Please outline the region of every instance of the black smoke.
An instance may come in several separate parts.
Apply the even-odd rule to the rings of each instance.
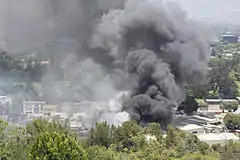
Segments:
[[[143,123],[148,122],[159,122],[165,124],[171,123],[173,108],[178,106],[185,99],[184,88],[185,85],[199,85],[205,82],[207,70],[207,63],[209,54],[207,46],[208,46],[207,36],[196,22],[189,20],[181,9],[173,3],[157,0],[134,0],[132,1],[127,1],[125,5],[122,9],[117,9],[111,10],[103,16],[96,29],[93,39],[95,46],[104,48],[121,63],[125,64],[125,69],[129,77],[131,94],[123,104],[123,111],[127,111],[133,119]]]
[[[50,41],[57,39],[67,39],[76,40],[77,44],[74,43],[67,55],[61,44],[57,48],[56,53],[51,50],[53,64],[46,75],[42,78],[44,89],[50,99],[54,99],[54,101],[63,101],[102,100],[106,100],[117,92],[124,90],[128,90],[131,94],[124,102],[120,110],[128,112],[132,118],[141,122],[154,122],[171,123],[173,108],[178,106],[185,99],[184,90],[185,85],[198,85],[204,83],[207,74],[208,48],[208,36],[204,31],[200,24],[188,19],[185,12],[174,3],[163,0],[52,0],[23,0],[20,2],[0,0],[0,4],[5,8],[9,8],[7,16],[0,16],[7,25],[0,25],[0,39],[7,37],[12,52],[23,52],[29,48],[39,46],[43,53],[48,53],[42,46]],[[68,89],[65,84],[56,82],[69,81]],[[4,28],[4,35],[1,35],[1,28]],[[65,60],[69,60],[65,65]],[[57,77],[64,77],[65,79]]]

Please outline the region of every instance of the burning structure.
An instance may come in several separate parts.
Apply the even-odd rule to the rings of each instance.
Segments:
[[[188,19],[184,11],[177,5],[171,2],[160,0],[90,0],[52,1],[50,5],[47,0],[39,1],[34,1],[24,0],[29,3],[36,3],[44,8],[44,14],[38,13],[38,18],[33,21],[42,20],[47,21],[51,18],[51,27],[44,28],[43,23],[38,22],[39,26],[33,27],[30,30],[36,29],[36,33],[43,32],[45,37],[38,37],[41,35],[36,34],[38,42],[48,39],[67,38],[78,39],[77,52],[70,55],[66,55],[54,62],[47,73],[42,79],[43,87],[48,101],[52,100],[56,102],[64,100],[67,101],[81,101],[85,100],[94,101],[109,101],[113,95],[120,95],[125,91],[129,92],[120,100],[116,100],[116,103],[109,103],[99,118],[100,121],[107,120],[114,121],[113,118],[119,118],[116,123],[126,120],[130,117],[140,122],[145,123],[154,121],[166,124],[170,123],[172,119],[172,108],[177,106],[185,99],[184,90],[184,85],[198,85],[204,83],[208,69],[207,64],[209,55],[208,48],[208,39],[203,29],[195,22]],[[59,80],[59,72],[68,72],[68,81],[71,81],[71,86],[65,87],[50,85]],[[54,13],[45,11],[52,10],[55,6]],[[28,41],[33,42],[34,35]],[[60,66],[65,66],[60,70]],[[87,112],[88,108],[83,109]],[[61,54],[56,57],[62,57]],[[28,42],[24,40],[21,42]]]

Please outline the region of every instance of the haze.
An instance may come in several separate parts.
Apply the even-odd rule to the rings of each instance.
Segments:
[[[171,0],[177,2],[187,11],[189,16],[195,19],[202,20],[209,22],[216,23],[223,23],[240,24],[240,17],[238,16],[240,12],[240,1],[238,0]]]

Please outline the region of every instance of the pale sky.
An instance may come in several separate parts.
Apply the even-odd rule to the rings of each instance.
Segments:
[[[187,12],[189,16],[197,19],[204,20],[208,20],[214,22],[219,22],[236,23],[240,24],[240,0],[172,0],[170,1],[175,1],[179,3]]]

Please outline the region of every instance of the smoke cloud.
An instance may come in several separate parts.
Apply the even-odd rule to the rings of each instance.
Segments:
[[[170,123],[172,119],[172,110],[185,99],[184,85],[198,85],[204,83],[207,74],[208,48],[208,38],[207,34],[201,25],[188,19],[186,13],[175,3],[162,0],[51,0],[21,0],[21,2],[0,0],[1,11],[0,18],[4,25],[0,25],[0,40],[8,42],[7,49],[10,53],[19,54],[28,54],[34,49],[38,55],[46,55],[50,57],[51,63],[46,74],[41,78],[42,91],[46,100],[52,103],[91,101],[102,101],[107,102],[104,113],[99,116],[99,121],[107,120],[115,125],[132,118],[142,123],[156,121],[165,124]]]
[[[128,112],[132,118],[140,122],[149,122],[153,121],[165,124],[170,123],[172,119],[172,108],[175,107],[184,100],[184,85],[199,85],[205,82],[207,71],[207,61],[209,56],[208,47],[208,40],[205,31],[199,28],[197,23],[192,21],[188,20],[186,14],[174,3],[158,0],[136,0],[134,1],[127,1],[122,9],[114,9],[103,15],[101,22],[97,25],[93,39],[93,45],[104,48],[120,62],[125,64],[126,70],[130,78],[131,96],[124,103],[122,109]]]

